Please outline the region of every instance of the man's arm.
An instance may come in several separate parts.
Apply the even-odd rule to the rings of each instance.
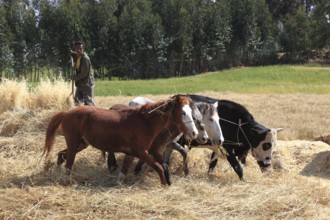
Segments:
[[[88,60],[85,56],[81,57],[80,69],[80,73],[79,74],[72,77],[72,80],[77,81],[78,81],[87,77],[88,77],[90,68],[90,64],[89,59]]]

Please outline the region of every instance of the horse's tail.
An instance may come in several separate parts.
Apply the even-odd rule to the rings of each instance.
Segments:
[[[63,118],[66,114],[66,112],[60,112],[58,113],[52,117],[48,125],[46,133],[45,143],[44,150],[42,156],[43,157],[46,153],[46,159],[48,159],[49,155],[50,152],[54,143],[56,131],[60,125],[63,119]]]

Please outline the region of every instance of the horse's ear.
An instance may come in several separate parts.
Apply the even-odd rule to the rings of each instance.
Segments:
[[[177,94],[172,96],[169,98],[174,100],[177,99],[180,95],[181,94]]]
[[[186,95],[188,96],[186,96],[190,104],[190,105],[194,105],[194,101],[192,100],[190,96]]]
[[[181,96],[182,95],[176,94],[178,95],[173,95],[171,98],[171,99],[176,100],[180,100]]]
[[[211,105],[213,105],[217,110],[218,105],[218,101],[217,101]]]
[[[210,105],[206,104],[205,107],[206,110],[209,110],[210,109]]]
[[[210,106],[208,104],[204,103],[201,105],[201,111],[203,115],[207,110],[208,110]]]

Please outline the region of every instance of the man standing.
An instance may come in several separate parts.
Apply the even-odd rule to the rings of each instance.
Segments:
[[[84,105],[96,106],[95,105],[93,101],[94,95],[94,90],[95,84],[94,79],[94,75],[91,62],[89,57],[88,56],[84,51],[84,44],[82,41],[78,41],[76,42],[75,43],[75,50],[70,53],[75,55],[75,68],[76,74],[72,76],[71,80],[75,81],[76,90],[75,93],[74,98],[75,106]]]

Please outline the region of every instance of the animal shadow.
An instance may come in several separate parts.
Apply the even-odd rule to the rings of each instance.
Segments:
[[[64,186],[78,186],[94,188],[100,187],[109,188],[118,188],[130,186],[143,187],[144,177],[140,175],[135,175],[133,171],[132,171],[127,175],[123,184],[118,184],[117,179],[119,168],[116,172],[110,173],[108,169],[105,164],[97,166],[94,162],[84,158],[76,160],[74,172],[72,171],[71,175],[66,174],[65,170],[63,166],[59,168],[55,164],[51,167],[49,171],[43,171],[45,170],[38,171],[26,176],[18,176],[14,175],[10,178],[5,181],[0,181],[0,188],[24,188],[28,187],[49,186],[59,185]],[[123,164],[120,156],[118,161],[119,165]]]

